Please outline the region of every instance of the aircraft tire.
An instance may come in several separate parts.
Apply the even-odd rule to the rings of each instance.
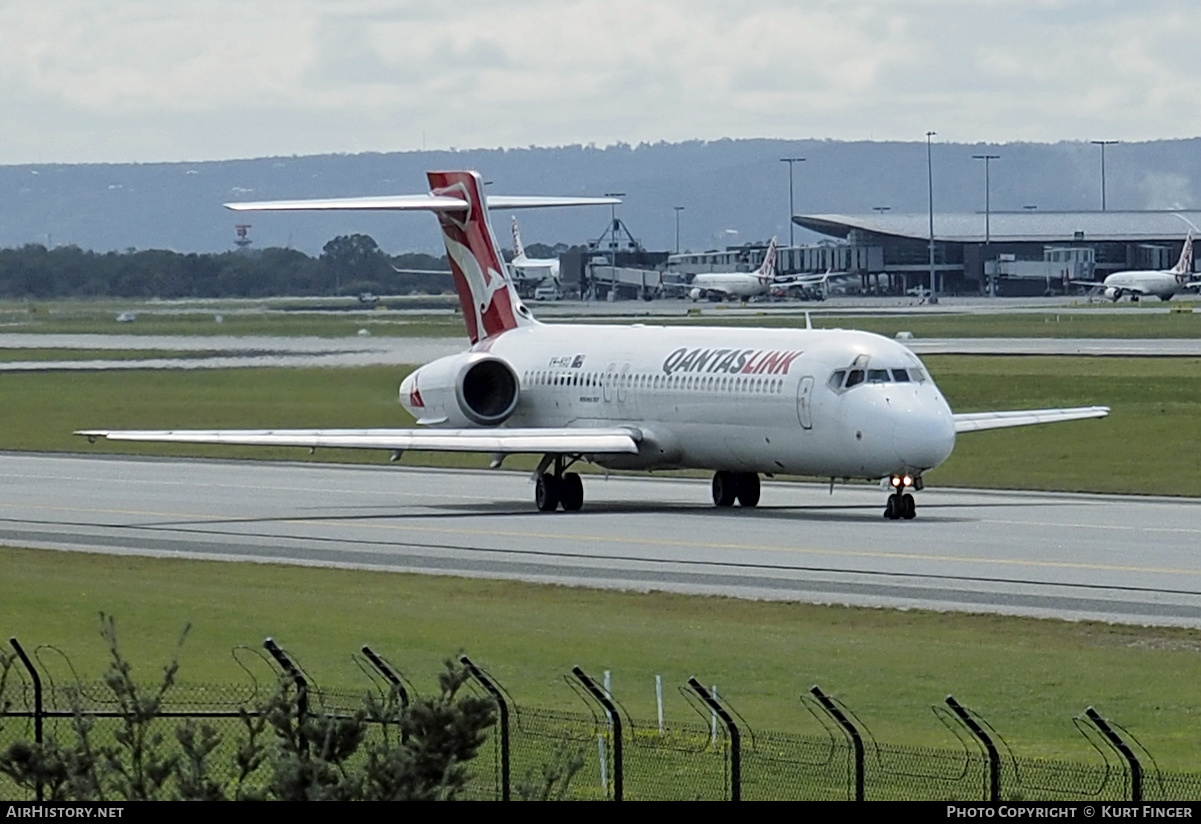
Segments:
[[[900,496],[894,493],[888,497],[884,514],[884,518],[891,520],[898,520],[901,516],[901,511]]]
[[[712,494],[714,505],[720,508],[733,506],[737,496],[738,485],[737,474],[729,471],[719,471],[714,474],[712,485]]]
[[[760,499],[761,491],[760,479],[757,473],[749,472],[737,474],[737,499],[740,506],[748,508],[756,507]]]
[[[915,500],[911,494],[903,494],[900,499],[901,507],[900,505],[901,518],[908,520],[913,520],[916,516],[916,509]]]
[[[554,512],[560,501],[560,483],[554,476],[547,473],[541,473],[536,481],[535,496],[535,502],[538,509],[543,512]]]
[[[564,511],[572,512],[581,510],[584,500],[584,491],[580,475],[574,472],[564,474],[559,482],[559,495]]]

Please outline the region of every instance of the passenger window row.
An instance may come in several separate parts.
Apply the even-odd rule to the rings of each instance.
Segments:
[[[753,394],[782,394],[785,379],[776,377],[713,375],[674,375],[631,373],[562,372],[541,370],[530,370],[523,375],[524,387],[553,386],[592,387],[603,388],[607,380],[610,388],[659,391],[696,391]]]

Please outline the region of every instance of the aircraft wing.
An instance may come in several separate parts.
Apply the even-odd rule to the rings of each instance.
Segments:
[[[117,441],[160,442],[232,445],[289,446],[316,448],[356,448],[404,451],[413,450],[515,454],[520,453],[637,453],[640,432],[627,428],[490,428],[486,429],[322,429],[300,430],[81,430],[74,433],[93,442],[99,438]]]
[[[1101,406],[1087,407],[972,413],[953,414],[956,433],[1069,421],[1104,417],[1109,414],[1109,407]]]

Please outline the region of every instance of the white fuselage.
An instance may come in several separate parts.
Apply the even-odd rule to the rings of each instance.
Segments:
[[[547,259],[536,259],[523,257],[513,259],[509,264],[514,281],[527,281],[537,283],[545,283],[548,279],[557,285],[560,279],[560,263],[557,258]]]
[[[1170,271],[1147,270],[1143,271],[1128,271],[1113,273],[1105,278],[1103,285],[1107,295],[1114,299],[1124,294],[1130,295],[1151,296],[1168,299],[1185,290],[1188,286],[1187,280],[1182,280]]]
[[[694,293],[693,300],[697,299],[703,295],[711,293],[744,300],[753,297],[766,294],[771,283],[771,278],[764,278],[752,273],[703,273],[695,276],[690,287]]]
[[[614,468],[688,468],[877,479],[893,473],[919,474],[947,459],[956,439],[951,409],[915,355],[902,345],[874,334],[853,331],[684,328],[645,326],[619,327],[540,324],[508,331],[473,347],[507,363],[519,379],[519,399],[506,427],[632,427],[640,437],[638,455],[595,455],[595,462]],[[431,416],[433,409],[414,409],[409,400],[423,387],[423,370],[437,370],[437,361],[411,374],[401,386],[401,401],[416,417]]]

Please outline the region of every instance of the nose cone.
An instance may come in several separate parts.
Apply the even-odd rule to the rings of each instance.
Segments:
[[[895,420],[893,431],[893,445],[898,457],[905,466],[922,470],[930,469],[942,463],[952,452],[955,441],[955,430],[953,418],[945,405],[924,404],[908,409]]]

